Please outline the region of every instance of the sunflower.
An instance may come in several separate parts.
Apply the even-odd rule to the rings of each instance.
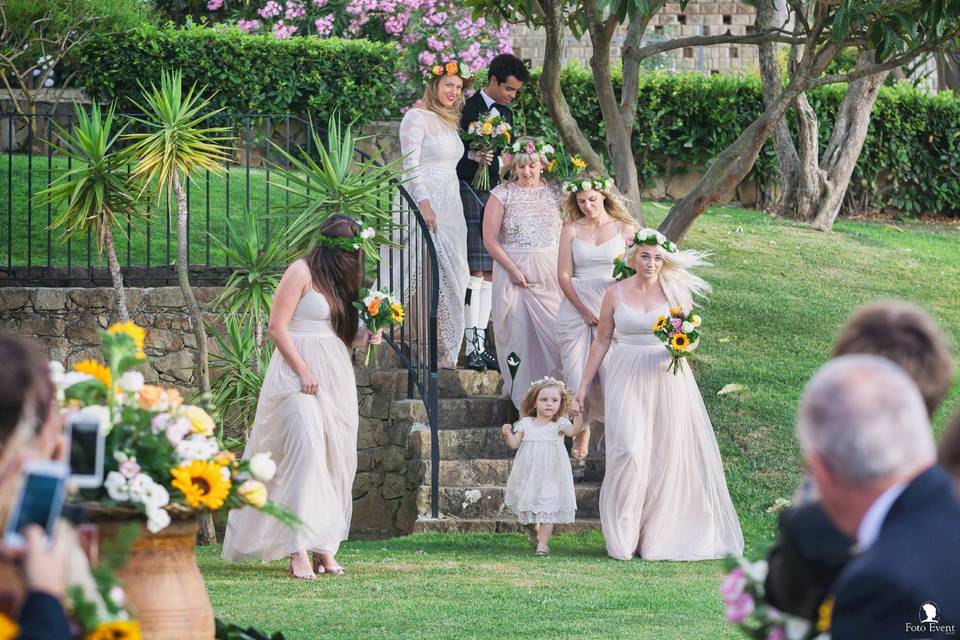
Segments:
[[[111,388],[112,376],[109,368],[96,360],[92,359],[86,359],[74,365],[73,369],[78,372],[87,374],[99,381],[109,390]]]
[[[655,323],[653,327],[653,332],[658,332],[664,329],[667,325],[667,320],[666,316],[660,315]]]
[[[173,479],[172,486],[182,492],[188,505],[193,508],[205,507],[211,509],[217,509],[221,508],[229,494],[231,483],[229,479],[225,478],[221,466],[212,462],[200,460],[194,460],[188,465],[181,465],[170,470]]]
[[[670,343],[671,347],[677,351],[685,351],[690,343],[689,337],[685,333],[677,332],[671,339]]]
[[[395,324],[399,324],[403,322],[404,318],[404,310],[401,304],[395,303],[390,306],[391,314],[391,318]]]
[[[3,614],[0,614],[0,640],[13,640],[20,637],[20,629],[15,621]]]
[[[119,620],[100,624],[92,631],[86,635],[85,640],[142,640],[142,635],[141,630],[138,622],[133,620]]]
[[[129,336],[133,340],[136,347],[136,357],[139,359],[145,359],[145,355],[143,351],[146,333],[145,329],[130,321],[126,322],[119,322],[112,325],[107,329],[107,333],[115,335],[120,334]]]

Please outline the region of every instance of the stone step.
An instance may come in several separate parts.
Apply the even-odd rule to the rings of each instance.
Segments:
[[[500,428],[504,423],[513,421],[513,407],[509,400],[491,395],[457,398],[441,398],[438,402],[438,428],[442,430],[467,429],[479,426]],[[424,403],[418,399],[393,400],[390,410],[390,417],[394,422],[427,423],[427,413]]]
[[[515,452],[505,444],[499,428],[494,427],[468,429],[442,430],[438,433],[440,445],[440,459],[446,461],[486,459],[512,460]],[[411,431],[409,438],[409,449],[414,460],[431,460],[431,443],[429,429],[423,428]]]
[[[414,533],[425,533],[429,532],[444,533],[526,533],[526,529],[514,518],[496,518],[476,519],[444,518],[434,519],[421,516],[414,524]],[[596,518],[579,518],[573,523],[556,525],[553,533],[582,533],[600,529],[600,521]]]
[[[440,460],[439,486],[504,486],[507,482],[512,464],[512,459]],[[422,466],[423,475],[418,482],[429,485],[431,464],[429,460]]]
[[[499,396],[502,385],[502,379],[499,373],[494,371],[479,372],[470,370],[459,369],[438,371],[438,397],[443,398],[460,398],[476,396]],[[408,381],[408,375],[405,369],[380,369],[370,373],[371,383],[378,392],[391,394],[396,398],[406,398]]]
[[[439,491],[439,510],[444,516],[465,519],[483,519],[505,517],[511,515],[503,503],[504,486],[484,486],[468,487],[440,486]],[[575,485],[578,509],[577,514],[585,518],[598,516],[599,484],[583,482]],[[420,485],[417,498],[418,514],[430,514],[430,485]]]

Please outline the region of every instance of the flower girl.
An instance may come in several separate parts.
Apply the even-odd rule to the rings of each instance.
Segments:
[[[547,377],[532,383],[521,404],[521,418],[512,429],[510,424],[502,425],[502,434],[508,446],[518,450],[506,487],[504,504],[518,516],[519,522],[527,527],[538,555],[548,555],[548,544],[554,524],[574,522],[576,503],[571,466],[568,453],[564,445],[563,435],[573,437],[582,431],[582,427],[575,427],[567,417],[572,407],[571,395],[562,381]]]

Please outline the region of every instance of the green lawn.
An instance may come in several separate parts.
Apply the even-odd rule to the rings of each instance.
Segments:
[[[917,301],[933,313],[956,346],[960,341],[960,229],[949,225],[844,221],[827,235],[754,211],[725,207],[712,210],[695,223],[685,245],[714,252],[714,266],[703,273],[716,288],[703,310],[705,336],[694,367],[714,425],[725,464],[730,490],[744,528],[748,556],[759,557],[773,538],[776,514],[767,511],[777,498],[789,498],[803,470],[791,423],[798,397],[808,376],[825,361],[842,322],[854,307],[869,300],[894,297]],[[422,535],[385,541],[349,541],[339,556],[350,576],[304,584],[285,579],[285,563],[228,565],[219,562],[217,548],[200,550],[199,558],[217,614],[225,620],[285,631],[290,638],[538,637],[731,638],[738,636],[724,624],[718,590],[723,563],[616,562],[605,558],[599,533],[558,536],[550,558],[535,558],[520,535]],[[938,433],[960,398],[956,385],[935,420]],[[665,204],[647,203],[647,224],[658,223],[666,213]],[[730,382],[746,386],[743,392],[717,396],[717,391]]]

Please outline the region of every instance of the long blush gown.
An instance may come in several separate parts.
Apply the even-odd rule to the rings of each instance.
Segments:
[[[491,197],[495,197],[503,204],[504,212],[499,239],[504,250],[526,277],[529,286],[525,288],[513,284],[507,271],[498,262],[494,263],[492,287],[492,316],[497,356],[504,381],[504,393],[510,393],[513,403],[518,408],[532,381],[548,376],[560,379],[562,374],[557,331],[557,315],[562,295],[557,277],[557,264],[560,234],[562,227],[559,205],[561,194],[555,186],[522,187],[511,182],[500,184],[491,191]],[[507,358],[512,351],[522,359],[515,380],[511,376]]]
[[[677,376],[667,370],[670,354],[651,329],[659,315],[667,313],[668,304],[646,312],[631,307],[622,300],[619,285],[615,285],[614,338],[602,365],[604,387],[606,468],[600,495],[601,527],[609,556],[628,560],[636,554],[647,560],[690,560],[713,559],[742,554],[744,542],[739,522],[727,489],[722,463],[713,428],[692,372],[685,360]]]
[[[348,348],[335,332],[330,320],[330,307],[324,295],[311,288],[298,303],[288,327],[297,350],[319,382],[319,393],[312,395],[302,393],[299,377],[276,349],[272,355],[258,402],[254,423],[243,457],[269,451],[278,467],[274,478],[266,483],[269,498],[297,515],[304,525],[300,530],[290,529],[272,517],[250,507],[232,510],[229,515],[222,555],[226,561],[279,559],[297,551],[307,550],[334,554],[348,536],[352,512],[352,489],[357,463],[358,403],[354,372]]]

